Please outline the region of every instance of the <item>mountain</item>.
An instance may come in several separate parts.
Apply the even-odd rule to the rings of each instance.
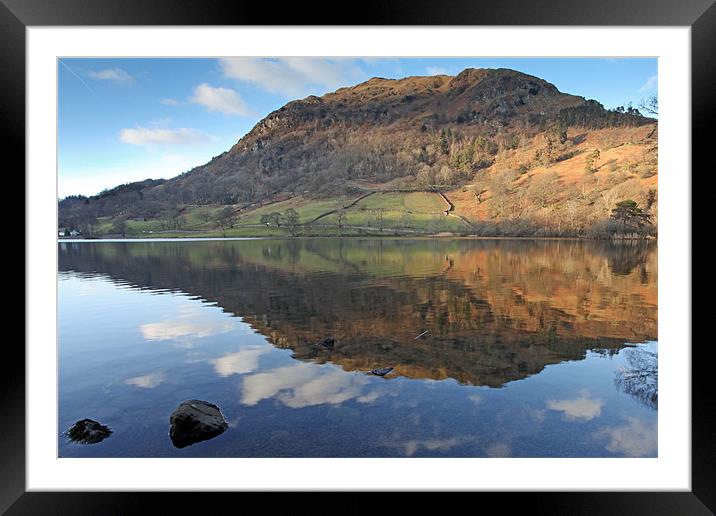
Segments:
[[[656,173],[656,121],[631,108],[608,110],[595,101],[560,92],[554,85],[534,76],[506,69],[467,69],[456,76],[409,77],[398,80],[377,78],[324,95],[292,101],[265,117],[230,149],[203,165],[167,181],[134,183],[88,198],[77,196],[60,201],[60,226],[71,226],[108,217],[148,220],[178,218],[187,207],[229,205],[237,212],[268,203],[292,198],[317,201],[334,198],[348,199],[372,191],[452,191],[468,200],[450,208],[470,226],[471,221],[538,220],[536,212],[558,202],[564,185],[585,182],[582,171],[591,171],[597,181],[602,165],[622,183],[637,178],[628,193],[643,205],[655,206],[654,194],[648,194]],[[602,190],[599,184],[579,187],[587,203],[596,201],[585,197]],[[554,171],[569,164],[568,181]],[[591,225],[606,214],[588,218]],[[520,196],[520,207],[512,206]],[[605,152],[616,157],[604,159]]]

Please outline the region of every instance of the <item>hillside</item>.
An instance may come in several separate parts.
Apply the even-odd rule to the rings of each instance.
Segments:
[[[446,231],[475,234],[561,234],[587,235],[605,226],[616,203],[631,198],[657,222],[657,122],[631,109],[606,110],[597,102],[561,92],[542,79],[507,69],[468,69],[455,76],[408,77],[396,80],[377,78],[318,97],[313,96],[291,102],[268,115],[230,149],[208,163],[167,181],[147,181],[119,187],[93,197],[72,196],[59,202],[59,227],[74,227],[97,234],[153,235],[159,233],[240,235],[273,233],[314,234],[349,234],[370,232],[435,233]],[[286,218],[289,208],[299,216]]]

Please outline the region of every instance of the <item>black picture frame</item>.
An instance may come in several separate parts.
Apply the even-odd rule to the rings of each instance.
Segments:
[[[365,1],[354,7],[340,10],[337,3],[319,2],[276,5],[264,2],[241,3],[224,0],[94,0],[0,0],[0,124],[5,155],[14,157],[15,170],[25,169],[25,30],[27,26],[138,25],[293,25],[301,24],[356,25],[488,25],[527,26],[567,25],[576,26],[691,26],[692,60],[692,165],[706,172],[714,166],[708,139],[716,106],[716,7],[713,0],[605,0],[593,1],[553,0],[545,3],[526,0],[496,0],[439,2],[429,1]],[[518,507],[540,514],[711,514],[716,510],[714,434],[713,414],[714,384],[710,380],[709,344],[692,346],[692,490],[688,492],[531,493],[479,493],[480,497],[503,504],[509,496],[510,509]],[[129,493],[25,492],[25,351],[15,342],[7,342],[0,398],[4,422],[0,436],[0,509],[8,514],[128,514],[144,511],[155,498],[162,496],[163,511],[172,511],[171,505],[180,504],[182,511],[205,510],[230,498],[249,494],[175,493],[168,496],[157,493]],[[365,507],[366,499],[358,500],[358,494],[348,494],[339,507]],[[291,503],[294,509],[306,502],[306,497],[293,497]],[[272,497],[270,503],[282,502],[285,496]],[[319,20],[317,13],[324,13],[328,19]]]

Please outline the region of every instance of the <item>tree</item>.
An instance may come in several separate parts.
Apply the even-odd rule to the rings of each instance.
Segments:
[[[595,173],[598,171],[595,167],[596,163],[600,156],[600,152],[597,148],[593,151],[587,157],[585,163],[585,172],[591,173]]]
[[[238,222],[238,217],[235,213],[233,209],[227,206],[225,207],[216,214],[216,222],[217,226],[224,230],[231,228]]]
[[[295,236],[296,228],[300,222],[300,217],[298,213],[293,208],[289,208],[284,214],[284,218],[286,225],[288,225],[290,231],[293,236]]]
[[[380,208],[379,209],[375,209],[371,211],[373,218],[381,232],[384,228],[384,210]]]
[[[567,126],[565,122],[559,120],[548,129],[548,138],[553,139],[557,141],[561,144],[565,144],[568,138],[567,131]]]
[[[338,226],[339,230],[342,235],[343,224],[346,214],[346,210],[342,208],[336,211]]]
[[[652,95],[647,98],[640,101],[639,106],[643,111],[647,113],[658,117],[658,98],[656,95]]]
[[[449,139],[448,141],[449,133],[449,128],[447,131],[444,127],[440,133],[438,141],[438,147],[443,155],[447,155],[449,151]]]
[[[268,215],[268,219],[269,223],[273,223],[277,229],[280,228],[283,218],[282,214],[279,212],[273,212]]]
[[[118,233],[125,237],[127,232],[128,226],[127,221],[124,217],[119,217],[114,220],[112,224],[112,228],[115,233]]]
[[[622,233],[642,232],[646,225],[650,224],[651,215],[643,211],[634,200],[630,199],[618,202],[611,212],[611,219],[615,221],[621,225]]]
[[[657,409],[658,405],[658,355],[656,351],[652,351],[644,348],[633,348],[624,351],[629,367],[623,367],[618,370],[616,375],[615,382],[616,388],[630,395],[643,404],[652,409]]]

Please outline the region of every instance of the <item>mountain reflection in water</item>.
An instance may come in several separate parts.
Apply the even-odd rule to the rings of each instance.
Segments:
[[[618,244],[571,241],[377,240],[323,239],[319,240],[269,240],[186,242],[60,243],[60,270],[104,275],[143,288],[186,292],[218,304],[226,311],[241,317],[278,347],[292,349],[296,359],[336,363],[348,371],[393,366],[395,374],[414,378],[455,379],[463,384],[497,386],[541,372],[545,365],[584,358],[587,350],[613,354],[627,343],[657,339],[657,281],[655,245],[643,243]],[[315,344],[328,336],[336,337],[336,345],[329,350]],[[161,338],[162,325],[145,329],[151,338]],[[170,336],[183,331],[180,324],[169,324]]]
[[[519,457],[651,457],[657,454],[657,252],[654,243],[440,239],[326,239],[221,241],[59,242],[59,428],[88,417],[112,427],[112,436],[95,445],[81,446],[59,439],[61,457]],[[177,450],[168,439],[168,416],[186,399],[205,400],[220,407],[230,428],[216,437]]]

